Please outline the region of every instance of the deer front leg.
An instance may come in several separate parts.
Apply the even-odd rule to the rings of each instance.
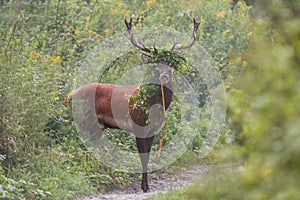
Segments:
[[[149,159],[150,152],[154,137],[155,136],[150,136],[152,137],[144,138],[140,138],[136,137],[136,142],[137,146],[141,161],[143,171],[142,172],[142,178],[141,189],[145,192],[149,191],[149,189],[147,177],[147,167]]]

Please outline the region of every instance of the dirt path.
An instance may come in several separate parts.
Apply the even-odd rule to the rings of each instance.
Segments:
[[[110,193],[96,195],[85,197],[79,197],[74,200],[143,200],[147,199],[151,196],[159,193],[190,185],[199,177],[205,174],[212,165],[208,164],[198,164],[187,168],[187,169],[171,173],[165,172],[154,172],[149,174],[149,185],[151,192],[143,193],[140,187],[140,182],[137,181],[133,183],[124,190],[115,190],[108,192]]]

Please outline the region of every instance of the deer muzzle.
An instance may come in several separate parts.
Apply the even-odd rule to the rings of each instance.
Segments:
[[[166,73],[162,73],[159,77],[159,81],[164,84],[165,84],[169,83],[170,79],[170,76]]]

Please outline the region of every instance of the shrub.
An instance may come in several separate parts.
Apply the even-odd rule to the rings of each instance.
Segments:
[[[248,138],[245,142],[243,150],[238,153],[240,158],[246,158],[242,167],[234,172],[230,170],[207,177],[194,187],[187,191],[188,197],[201,199],[296,199],[299,195],[297,183],[299,179],[299,167],[300,161],[298,156],[299,152],[299,124],[294,122],[299,121],[299,82],[300,47],[298,39],[300,35],[299,3],[294,1],[282,1],[275,3],[265,0],[260,3],[264,14],[256,19],[257,38],[251,45],[249,49],[245,54],[248,69],[237,83],[241,90],[232,92],[233,96],[229,105],[233,111],[232,115],[236,120],[237,126],[233,126],[233,131],[239,131]]]

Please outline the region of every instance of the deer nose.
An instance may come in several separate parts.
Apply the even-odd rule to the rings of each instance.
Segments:
[[[168,74],[164,73],[162,74],[161,74],[159,78],[160,82],[164,83],[162,84],[167,84],[170,80],[170,76]]]

